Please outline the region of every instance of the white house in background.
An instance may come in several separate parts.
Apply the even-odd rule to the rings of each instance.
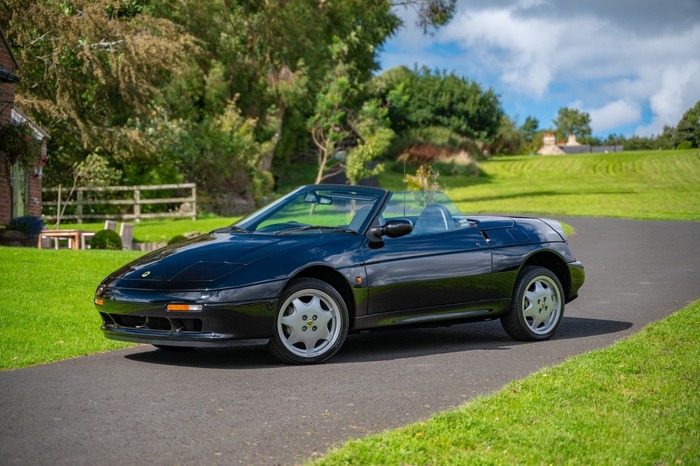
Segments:
[[[586,144],[580,144],[576,139],[576,135],[572,133],[569,134],[568,139],[566,143],[557,143],[555,134],[552,132],[545,132],[543,139],[543,146],[537,152],[538,155],[566,155],[588,153],[597,153],[620,152],[624,150],[624,146],[620,145],[593,146]]]

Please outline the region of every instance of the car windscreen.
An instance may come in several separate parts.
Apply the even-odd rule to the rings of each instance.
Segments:
[[[344,232],[357,232],[362,230],[369,219],[369,215],[379,200],[379,193],[368,193],[346,189],[320,188],[316,187],[312,189],[304,189],[295,191],[267,208],[236,224],[239,227],[251,232],[270,234],[296,234],[308,232],[312,233],[333,231]]]

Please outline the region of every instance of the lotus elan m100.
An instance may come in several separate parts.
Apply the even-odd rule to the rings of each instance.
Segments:
[[[102,318],[102,329],[106,338],[151,344],[167,349],[263,344],[281,361],[295,364],[318,363],[329,359],[341,348],[349,332],[394,326],[441,325],[499,318],[505,331],[516,340],[543,340],[552,337],[562,320],[565,304],[575,298],[585,279],[584,266],[574,258],[559,222],[543,219],[464,215],[443,192],[395,192],[369,187],[332,185],[305,185],[228,227],[152,252],[111,273],[97,288],[94,302]]]

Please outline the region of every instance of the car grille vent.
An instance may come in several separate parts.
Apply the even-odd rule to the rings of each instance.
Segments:
[[[112,314],[101,313],[104,325],[107,327],[117,327],[150,330],[158,330],[170,332],[202,332],[202,323],[201,319],[191,318],[175,318],[153,317],[132,315]]]

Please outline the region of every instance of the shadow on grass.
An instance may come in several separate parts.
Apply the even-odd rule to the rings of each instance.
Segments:
[[[497,320],[483,323],[462,324],[440,328],[430,328],[390,329],[350,335],[340,352],[325,364],[339,364],[399,360],[431,355],[480,350],[506,351],[522,345],[537,344],[537,342],[519,342],[512,339],[506,334]],[[143,345],[142,350],[125,356],[129,360],[152,364],[217,369],[247,369],[266,368],[284,365],[267,353],[263,347],[230,348],[222,349],[200,349],[184,352],[163,351]],[[630,328],[632,323],[619,321],[570,317],[565,317],[559,330],[552,340],[562,340],[595,336],[620,332]]]

